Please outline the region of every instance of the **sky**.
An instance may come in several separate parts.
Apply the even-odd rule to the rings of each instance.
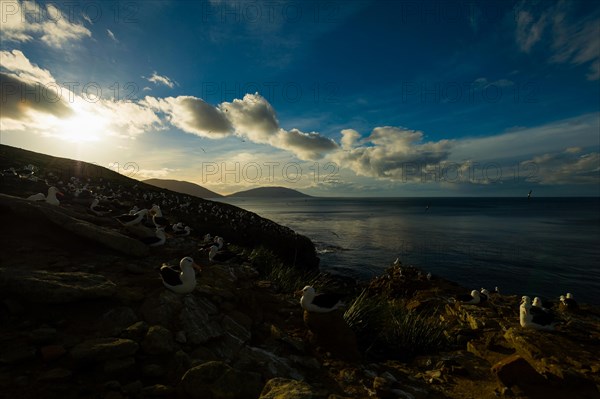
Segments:
[[[48,154],[96,163],[137,179],[158,178],[191,181],[222,194],[263,186],[284,186],[317,196],[526,196],[530,189],[537,196],[600,196],[600,2],[596,1],[224,1],[38,1],[0,0],[0,143]]]

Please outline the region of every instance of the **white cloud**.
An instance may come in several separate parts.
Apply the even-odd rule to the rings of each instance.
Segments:
[[[543,2],[538,4],[522,1],[516,8],[516,40],[522,52],[529,53],[535,45],[544,45],[549,42],[549,62],[560,63],[568,63],[577,65],[588,64],[590,69],[587,75],[588,80],[600,80],[600,13],[596,11],[584,17],[574,15],[574,4],[563,1],[555,3],[549,2]],[[547,6],[544,10],[535,9],[541,6]]]
[[[53,115],[58,118],[70,116],[73,112],[71,107],[62,95],[62,90],[48,70],[43,69],[31,63],[20,50],[0,51],[0,95],[2,102],[2,110],[0,117],[3,121],[3,126],[7,128],[7,119],[13,120],[12,125],[20,130],[26,129],[23,124],[32,122],[36,113],[41,113],[48,115]]]
[[[565,143],[570,147],[577,147],[586,148],[598,146],[598,131],[600,131],[599,114],[592,113],[529,128],[523,128],[497,135],[472,138],[464,138],[457,140],[452,150],[450,160],[457,161],[473,159],[487,162],[510,159],[520,159],[542,153],[550,153],[561,151],[565,148]]]
[[[141,169],[137,172],[135,177],[139,180],[142,179],[163,178],[168,177],[174,173],[178,171],[178,169],[166,168],[167,167],[159,169]]]
[[[342,136],[341,143],[342,147],[344,150],[348,150],[355,146],[355,142],[362,136],[356,130],[352,129],[345,129],[341,131]]]
[[[435,142],[423,142],[423,132],[399,127],[384,126],[374,128],[370,135],[364,139],[364,145],[360,147],[355,147],[349,150],[336,152],[331,155],[331,159],[338,163],[341,167],[348,167],[360,176],[367,176],[381,178],[388,178],[394,180],[407,178],[406,168],[425,167],[438,164],[447,158],[453,143],[448,140],[442,140]],[[343,139],[351,136],[353,144],[357,138],[354,131],[345,130]]]
[[[3,1],[0,10],[0,17],[2,21],[2,29],[0,29],[0,39],[4,41],[21,42],[26,42],[38,39],[51,47],[60,48],[69,43],[79,41],[87,37],[91,37],[91,32],[83,25],[71,20],[74,16],[73,13],[65,14],[52,3],[44,5],[39,4],[33,1]]]
[[[521,10],[517,12],[516,19],[516,39],[519,46],[522,51],[528,53],[535,44],[540,41],[546,24],[546,14],[543,14],[539,17],[535,19],[532,13],[526,10]]]
[[[129,101],[100,100],[96,103],[92,107],[103,120],[107,121],[108,129],[109,133],[113,135],[135,137],[148,131],[162,128],[162,124],[160,119],[150,107],[143,103],[136,103]]]
[[[527,177],[528,181],[535,182],[546,185],[551,184],[600,184],[600,153],[596,152],[581,154],[576,153],[568,149],[563,152],[539,155],[525,161],[521,162],[521,165],[526,166],[531,170]]]
[[[119,41],[114,34],[110,29],[107,29],[107,34],[114,42],[118,43]]]
[[[275,137],[271,140],[271,144],[275,147],[290,151],[303,160],[315,160],[321,158],[330,152],[339,148],[337,144],[332,140],[316,132],[304,133],[297,129],[292,129],[288,131],[281,128]]]
[[[171,79],[169,77],[165,76],[158,75],[158,74],[155,70],[149,78],[147,78],[142,76],[142,77],[151,82],[157,85],[161,84],[166,86],[170,88],[174,87],[176,83]]]
[[[21,51],[0,51],[1,68],[0,77],[1,82],[0,96],[3,100],[0,118],[3,129],[18,130],[29,130],[38,134],[55,136],[71,141],[96,139],[104,135],[112,135],[133,137],[149,130],[161,128],[161,121],[148,104],[141,102],[102,100],[91,102],[63,87],[59,86],[50,72],[31,63]]]
[[[11,51],[0,51],[0,68],[11,72],[22,80],[30,82],[38,82],[45,85],[56,82],[49,71],[41,68],[36,65],[31,63],[27,57],[20,50],[13,50]]]
[[[163,99],[147,96],[142,103],[151,107],[154,111],[166,114],[168,122],[186,132],[195,134],[199,136],[216,139],[225,137],[232,133],[232,127],[228,119],[220,109],[215,107],[196,97],[188,96],[168,97]]]
[[[235,99],[231,102],[223,102],[219,107],[222,111],[227,113],[227,117],[235,129],[236,134],[247,137],[254,142],[259,143],[268,143],[279,130],[279,124],[274,110],[268,101],[257,93],[253,94],[247,94],[241,99]]]

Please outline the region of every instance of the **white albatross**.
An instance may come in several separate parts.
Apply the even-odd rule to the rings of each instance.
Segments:
[[[35,201],[44,201],[49,204],[58,206],[60,203],[56,196],[57,195],[64,196],[56,187],[52,186],[48,188],[48,194],[44,195],[43,193],[39,193],[29,196],[26,200]]]
[[[466,294],[460,295],[455,298],[454,299],[455,302],[459,302],[465,304],[478,304],[483,301],[481,301],[481,296],[480,292],[476,290],[472,290],[470,294]]]
[[[520,323],[523,328],[531,328],[539,330],[545,330],[549,331],[554,329],[554,315],[541,307],[533,306],[530,297],[524,295],[521,300],[520,311]]]
[[[148,209],[141,209],[141,210],[137,212],[134,214],[125,214],[115,217],[116,220],[124,226],[132,226],[140,223],[143,219],[148,213]]]
[[[192,292],[196,286],[196,276],[195,269],[201,272],[201,268],[194,261],[191,257],[183,257],[180,262],[180,270],[177,269],[164,264],[160,267],[160,272],[163,284],[167,289],[179,294],[186,294]]]
[[[324,293],[316,294],[315,289],[311,286],[305,286],[302,290],[296,293],[303,293],[300,302],[303,309],[309,312],[326,313],[336,310],[344,306],[344,304],[339,296],[334,294]]]

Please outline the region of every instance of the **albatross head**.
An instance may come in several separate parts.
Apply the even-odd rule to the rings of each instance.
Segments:
[[[521,301],[521,305],[529,308],[531,305],[531,301],[530,297],[526,296],[522,296]]]
[[[295,292],[298,294],[302,294],[300,301],[301,306],[306,309],[306,306],[312,302],[316,294],[315,289],[311,286],[306,286],[300,291]]]
[[[182,271],[193,269],[195,269],[199,271],[201,270],[199,265],[197,265],[191,257],[185,257],[181,259],[180,263],[180,267]]]
[[[538,307],[542,307],[542,302],[540,298],[539,297],[535,297],[533,301],[532,305]]]
[[[48,188],[48,196],[56,196],[57,194],[62,196],[65,195],[56,188],[57,187],[52,186]]]

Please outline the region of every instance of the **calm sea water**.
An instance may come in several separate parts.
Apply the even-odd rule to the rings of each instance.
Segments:
[[[554,298],[569,291],[581,302],[600,304],[600,198],[505,198],[347,198],[269,199],[231,198],[223,201],[243,208],[291,228],[313,240],[319,253],[323,270],[339,273],[365,279],[382,273],[398,256],[404,264],[411,264],[474,289],[498,286],[503,293]]]

